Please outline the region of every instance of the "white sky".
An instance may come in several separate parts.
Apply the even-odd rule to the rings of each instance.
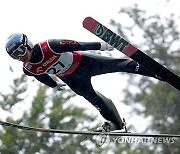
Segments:
[[[0,2],[0,68],[1,72],[0,83],[0,91],[8,91],[8,85],[11,84],[13,78],[21,75],[22,71],[22,63],[14,60],[9,57],[4,48],[5,41],[7,37],[11,34],[15,32],[22,32],[26,34],[30,39],[34,43],[50,38],[56,38],[73,39],[79,41],[101,41],[100,39],[93,35],[82,27],[82,22],[85,17],[89,16],[93,17],[102,23],[110,27],[109,23],[110,19],[115,19],[119,22],[125,22],[126,19],[120,19],[118,15],[118,11],[120,10],[120,7],[133,5],[133,3],[137,3],[141,6],[148,11],[152,13],[178,13],[180,16],[180,11],[179,7],[180,2],[178,0],[174,0],[166,6],[165,0],[143,0],[98,0],[31,0],[4,0]],[[115,74],[111,74],[100,77],[96,77],[93,81],[95,89],[96,89],[108,97],[111,98],[118,107],[119,112],[123,114],[122,117],[126,114],[125,108],[121,102],[120,106],[116,104],[122,99],[121,89],[125,86],[126,82],[126,78],[122,75],[122,76]],[[13,69],[15,70],[15,73],[10,73],[8,68],[10,64],[13,65]],[[117,55],[120,53],[117,51],[112,51]],[[123,80],[117,84],[117,81]],[[87,103],[84,105],[87,106]]]

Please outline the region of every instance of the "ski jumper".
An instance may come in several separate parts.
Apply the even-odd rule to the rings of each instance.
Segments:
[[[134,61],[129,59],[120,59],[108,57],[100,56],[83,52],[87,50],[100,50],[101,46],[100,42],[78,42],[71,40],[50,39],[35,45],[33,51],[32,56],[29,62],[23,62],[23,70],[26,75],[33,76],[39,81],[53,88],[57,86],[57,83],[47,74],[54,74],[64,82],[77,94],[84,97],[87,100],[95,107],[99,110],[100,114],[107,120],[111,121],[119,129],[123,129],[123,124],[120,116],[113,102],[92,88],[91,77],[98,75],[107,73],[120,72],[125,72],[144,75],[146,76],[155,77],[153,73],[150,72],[145,68]]]

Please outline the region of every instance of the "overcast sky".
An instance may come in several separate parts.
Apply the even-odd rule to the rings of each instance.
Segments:
[[[22,32],[26,34],[30,39],[34,43],[50,38],[56,38],[73,39],[81,41],[101,41],[95,36],[94,36],[82,27],[82,23],[83,19],[87,16],[92,16],[104,22],[104,23],[108,23],[110,19],[117,15],[120,5],[121,7],[120,0],[116,0],[106,1],[109,2],[105,4],[103,0],[92,0],[88,1],[84,0],[38,0],[7,0],[5,1],[0,1],[0,46],[1,55],[0,58],[0,64],[1,74],[0,83],[6,86],[0,87],[0,91],[1,90],[5,89],[12,79],[11,75],[7,75],[9,71],[8,68],[9,64],[14,65],[16,73],[15,75],[22,72],[21,68],[22,64],[21,62],[15,61],[9,57],[5,51],[4,47],[5,41],[9,35],[15,32]]]
[[[30,39],[34,43],[50,38],[56,38],[73,39],[79,41],[101,41],[100,39],[93,35],[82,27],[82,22],[85,17],[91,16],[98,20],[102,23],[110,27],[109,23],[110,19],[116,19],[117,22],[125,22],[126,19],[119,19],[118,12],[122,6],[129,6],[135,3],[139,4],[143,9],[145,9],[151,13],[157,13],[161,14],[172,13],[178,13],[180,16],[180,11],[179,7],[180,2],[177,0],[172,0],[174,1],[166,4],[166,0],[143,0],[145,1],[139,0],[1,0],[0,3],[0,68],[1,72],[0,83],[0,91],[6,91],[13,78],[21,75],[22,71],[22,63],[11,59],[5,51],[4,46],[6,38],[11,34],[15,32],[21,32],[26,34]],[[110,74],[103,77],[104,81],[101,77],[96,77],[96,80],[93,80],[94,86],[97,90],[113,100],[115,104],[121,100],[121,88],[126,84],[126,79],[117,75]],[[13,69],[15,70],[15,73],[10,73],[8,69],[9,65],[13,65]],[[124,112],[123,109],[117,108],[122,112]],[[112,89],[118,89],[118,91],[114,90],[112,94]],[[116,83],[117,80],[123,80],[120,82]],[[113,51],[116,53],[118,51]]]

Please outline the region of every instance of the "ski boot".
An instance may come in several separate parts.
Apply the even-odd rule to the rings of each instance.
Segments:
[[[100,127],[95,130],[95,132],[108,132],[115,131],[119,131],[119,129],[117,129],[115,125],[110,121],[105,121],[107,122],[103,122],[105,123]],[[123,117],[123,128],[120,130],[125,129],[125,132],[127,132],[127,129],[125,120]]]
[[[101,127],[97,128],[98,129],[94,131],[96,132],[109,132],[115,130],[116,130],[116,129],[115,125],[111,122],[109,121],[108,121],[104,122],[104,123]]]

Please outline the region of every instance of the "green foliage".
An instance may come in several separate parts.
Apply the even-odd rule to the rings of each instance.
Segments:
[[[66,90],[61,92],[53,93],[55,92],[45,86],[39,86],[36,94],[31,102],[25,102],[31,104],[31,106],[28,110],[23,112],[23,116],[16,120],[14,120],[12,111],[19,112],[18,110],[14,111],[14,107],[19,104],[23,104],[24,101],[26,101],[26,94],[29,90],[25,88],[27,84],[27,80],[24,74],[21,78],[15,79],[12,85],[12,92],[8,94],[1,94],[1,100],[0,105],[2,109],[7,112],[10,110],[9,115],[6,119],[7,122],[13,123],[21,125],[42,128],[60,129],[71,130],[89,130],[94,129],[95,126],[91,126],[91,123],[95,120],[96,116],[86,114],[86,109],[78,107],[71,103],[71,99],[75,96],[70,90]],[[15,154],[24,153],[28,154],[37,153],[49,153],[56,154],[63,153],[67,154],[72,153],[98,153],[104,150],[96,147],[96,140],[92,136],[76,135],[51,134],[49,133],[39,133],[27,131],[5,126],[0,129],[0,153],[7,154]]]
[[[22,77],[16,79],[13,81],[13,85],[11,86],[10,87],[12,91],[12,93],[8,94],[2,94],[0,91],[0,96],[2,96],[3,100],[4,101],[0,101],[0,107],[5,110],[8,110],[14,105],[18,102],[21,102],[26,98],[24,97],[21,98],[19,95],[23,93],[27,90],[27,84],[25,83],[27,80],[26,76],[24,75],[20,76]],[[22,84],[23,83],[25,84]]]

